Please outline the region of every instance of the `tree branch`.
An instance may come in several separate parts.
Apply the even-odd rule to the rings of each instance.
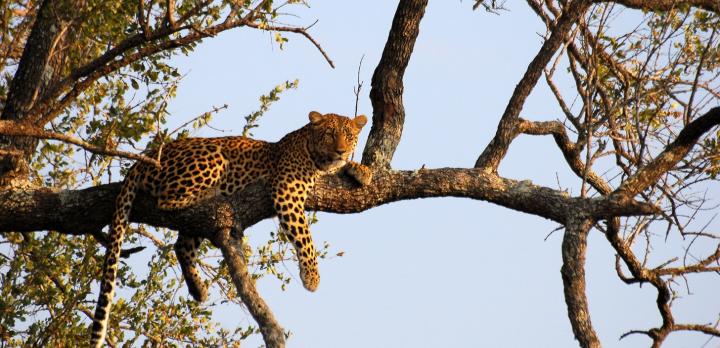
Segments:
[[[285,334],[283,329],[276,320],[271,310],[260,296],[255,286],[255,282],[249,274],[247,268],[246,257],[243,252],[242,239],[231,236],[232,231],[240,231],[239,227],[234,222],[234,211],[229,205],[222,205],[217,211],[217,217],[223,227],[216,234],[213,243],[220,248],[225,262],[241,300],[258,324],[267,348],[285,348]]]
[[[545,67],[557,50],[566,39],[572,27],[590,6],[590,0],[575,0],[566,4],[566,8],[558,20],[550,36],[544,43],[529,65],[523,77],[516,87],[500,120],[496,134],[476,161],[475,166],[489,172],[495,173],[501,161],[505,156],[513,139],[519,134],[517,124],[519,120],[519,115],[527,98],[539,79]]]
[[[569,317],[575,338],[579,341],[581,347],[587,348],[592,347],[601,347],[600,342],[592,326],[586,294],[585,271],[585,257],[587,246],[587,235],[594,222],[590,219],[580,216],[571,215],[565,225],[566,230],[562,241],[562,254],[563,264],[561,268],[565,298]]]
[[[382,56],[374,72],[371,82],[370,98],[373,106],[373,114],[372,125],[366,145],[363,152],[362,163],[377,168],[389,169],[391,161],[401,136],[404,122],[405,112],[402,98],[404,73],[409,61],[417,37],[419,33],[419,26],[427,4],[427,0],[401,0],[398,5]]]
[[[401,200],[436,197],[460,197],[487,201],[519,211],[543,217],[564,224],[570,211],[580,209],[590,217],[641,215],[657,213],[657,208],[647,203],[611,198],[592,198],[570,197],[564,192],[535,185],[528,181],[517,181],[503,178],[475,169],[442,168],[429,170],[409,171],[384,171],[376,173],[372,185],[360,187],[349,178],[337,176],[326,176],[319,179],[313,194],[308,200],[306,207],[307,211],[322,211],[340,213],[356,213],[384,204]],[[0,190],[0,231],[28,232],[46,230],[53,230],[70,234],[91,234],[107,225],[115,208],[115,198],[119,191],[119,182],[80,190],[52,191],[47,189],[29,190]],[[140,194],[133,206],[131,221],[186,231],[214,231],[218,229],[206,225],[212,221],[218,204],[226,200],[221,197],[214,198],[184,210],[169,212],[157,210],[155,201],[146,194]],[[251,226],[264,219],[274,216],[268,187],[257,183],[228,198],[236,210],[238,223],[244,226]],[[213,235],[201,235],[209,239]],[[92,209],[93,214],[85,214]]]
[[[44,77],[48,63],[58,41],[67,26],[60,13],[63,3],[46,0],[40,4],[36,18],[27,40],[16,72],[9,89],[0,120],[25,120],[28,116],[28,112],[34,105],[41,89],[47,81]],[[37,139],[25,137],[9,138],[0,136],[0,147],[6,151],[21,151],[23,156],[0,156],[0,186],[11,185],[15,182],[25,180],[29,172],[28,164],[37,146]]]
[[[321,46],[307,31],[308,28],[304,28],[283,26],[261,25],[257,23],[245,21],[245,26],[269,31],[290,32],[300,34],[310,41],[318,50],[323,56],[328,63],[332,68],[336,68],[333,62],[328,55]]]
[[[38,127],[30,125],[26,122],[17,122],[0,120],[0,135],[9,136],[22,136],[31,137],[37,139],[50,139],[57,140],[75,145],[93,153],[111,156],[117,156],[125,158],[132,159],[148,163],[160,167],[160,163],[158,160],[139,154],[123,151],[105,148],[94,145],[80,139],[60,133],[46,131]]]
[[[522,119],[519,119],[519,132],[532,135],[552,135],[556,143],[570,167],[577,176],[581,178],[586,177],[587,181],[599,192],[605,195],[609,193],[613,190],[609,184],[593,171],[586,168],[585,164],[581,161],[577,149],[576,144],[570,141],[565,128],[559,121],[533,122]]]
[[[663,152],[625,181],[613,194],[628,197],[633,197],[658,181],[660,177],[673,168],[678,162],[684,158],[699,139],[703,135],[714,127],[720,124],[720,107],[715,107],[686,126],[672,143],[667,146]]]

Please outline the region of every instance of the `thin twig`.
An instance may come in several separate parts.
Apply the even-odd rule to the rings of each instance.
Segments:
[[[362,63],[365,55],[363,54],[361,58],[358,66],[357,75],[357,87],[352,88],[355,95],[355,105],[354,116],[358,116],[358,111],[359,95],[361,91],[363,84],[364,81],[361,81],[360,78]]]
[[[270,31],[287,32],[291,32],[296,33],[302,35],[308,39],[320,52],[332,68],[336,68],[333,62],[328,55],[317,41],[306,31],[308,27],[304,28],[283,26],[278,26],[266,25],[254,22],[244,21],[244,25],[248,27]]]

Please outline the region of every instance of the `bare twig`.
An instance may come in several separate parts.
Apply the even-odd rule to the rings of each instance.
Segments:
[[[354,116],[358,116],[358,110],[359,96],[363,85],[363,81],[360,80],[360,77],[362,65],[363,60],[365,55],[363,54],[361,58],[358,66],[357,75],[357,83],[356,87],[352,88],[355,95],[355,103]]]

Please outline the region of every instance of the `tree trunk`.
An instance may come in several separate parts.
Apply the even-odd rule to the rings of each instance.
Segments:
[[[34,106],[43,87],[47,84],[50,77],[54,75],[47,67],[58,40],[65,30],[67,24],[62,20],[64,11],[60,11],[61,2],[48,0],[41,4],[31,32],[29,36],[15,75],[9,90],[6,102],[0,116],[1,120],[26,121],[27,112]],[[38,143],[38,139],[31,137],[18,137],[0,136],[0,149],[16,153],[16,155],[0,155],[0,186],[13,186],[27,180],[29,172],[29,165]]]

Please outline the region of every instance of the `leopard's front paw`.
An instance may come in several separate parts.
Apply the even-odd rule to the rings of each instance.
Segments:
[[[364,186],[370,184],[372,180],[372,171],[368,167],[363,165],[356,162],[350,162],[345,166],[345,171],[348,175],[352,177],[360,184]]]

